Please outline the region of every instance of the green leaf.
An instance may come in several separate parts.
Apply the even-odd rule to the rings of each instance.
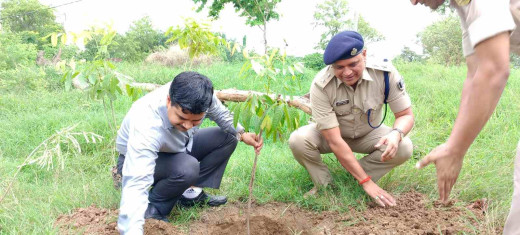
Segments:
[[[239,103],[235,105],[233,111],[234,109],[233,114],[234,112],[233,126],[236,127],[240,118],[241,109],[242,103]]]
[[[55,33],[54,32],[51,36],[51,43],[53,47],[56,47],[58,42],[58,35]]]
[[[65,45],[67,41],[67,34],[62,34],[61,37],[61,41],[62,45]]]
[[[270,105],[274,104],[274,101],[269,95],[266,94],[262,95],[262,96],[267,104],[270,106]]]

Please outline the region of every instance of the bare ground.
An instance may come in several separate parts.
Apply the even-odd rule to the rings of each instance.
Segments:
[[[382,208],[371,204],[367,209],[361,212],[354,211],[343,213],[332,211],[315,212],[302,209],[293,204],[281,203],[270,203],[262,205],[254,205],[251,217],[251,232],[256,235],[281,234],[368,234],[460,234],[465,233],[474,234],[484,232],[484,214],[487,209],[487,202],[482,199],[464,207],[452,204],[447,206],[428,201],[424,195],[416,192],[409,192],[398,196],[398,205],[391,208]],[[147,220],[145,226],[145,234],[213,234],[217,235],[238,234],[246,234],[245,212],[246,205],[242,203],[231,203],[225,206],[216,208],[208,208],[200,214],[200,218],[182,226],[177,226],[157,220]],[[117,210],[101,209],[94,206],[77,209],[71,214],[59,216],[56,223],[62,234],[118,234],[116,227]]]

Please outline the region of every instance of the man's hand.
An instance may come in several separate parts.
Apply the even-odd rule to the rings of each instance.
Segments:
[[[401,136],[399,132],[397,131],[391,131],[391,132],[381,138],[377,144],[373,147],[383,150],[380,148],[384,145],[386,145],[386,149],[384,151],[381,156],[381,161],[384,162],[392,159],[396,155],[398,148],[399,143],[401,140]]]
[[[456,152],[449,148],[447,144],[445,143],[440,145],[433,150],[425,157],[417,163],[416,167],[420,169],[426,166],[431,163],[435,164],[437,172],[437,180],[439,195],[441,200],[445,202],[448,200],[449,196],[454,185],[459,175],[463,162],[464,154],[456,154]]]
[[[253,146],[256,154],[259,154],[263,146],[263,138],[262,138],[258,136],[254,133],[248,133],[250,132],[242,134],[242,141],[248,145]]]
[[[390,206],[394,206],[396,205],[396,201],[392,196],[384,190],[379,187],[376,183],[371,180],[367,182],[362,184],[363,188],[368,195],[375,200],[375,202],[379,205],[383,207]]]

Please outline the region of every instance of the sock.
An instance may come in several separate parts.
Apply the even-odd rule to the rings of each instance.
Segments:
[[[191,187],[187,189],[186,189],[182,195],[186,198],[191,199],[196,198],[202,192],[202,188],[198,187]]]

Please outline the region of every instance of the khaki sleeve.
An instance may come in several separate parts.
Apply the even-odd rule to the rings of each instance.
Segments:
[[[390,91],[389,89],[388,103],[393,113],[397,113],[403,111],[411,106],[411,100],[409,96],[406,91],[405,86],[404,80],[397,70],[394,68],[390,74],[389,81],[389,85]]]
[[[318,130],[322,130],[329,129],[339,126],[338,120],[331,104],[328,97],[322,89],[318,87],[313,83],[311,87],[310,95],[310,99],[312,110],[312,116],[315,121],[317,125]]]

